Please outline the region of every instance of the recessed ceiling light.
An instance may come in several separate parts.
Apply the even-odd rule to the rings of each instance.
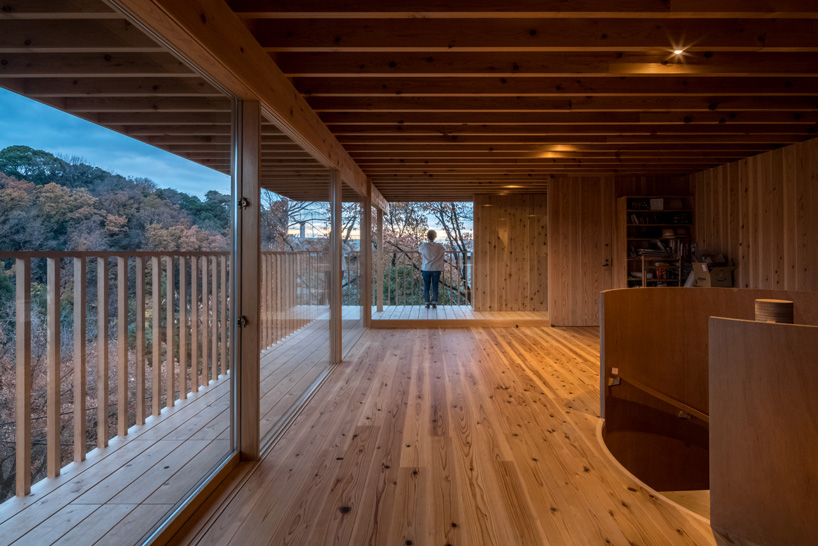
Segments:
[[[679,55],[680,55],[685,51],[681,49],[676,49],[675,51],[674,49],[674,54]]]

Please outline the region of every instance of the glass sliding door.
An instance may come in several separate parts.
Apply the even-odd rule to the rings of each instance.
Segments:
[[[275,122],[266,120],[262,123],[261,194],[260,212],[261,226],[261,277],[259,292],[261,305],[260,340],[260,429],[262,438],[269,440],[289,415],[328,371],[330,359],[330,333],[331,245],[332,229],[330,203],[330,171],[322,166],[275,126]]]
[[[35,98],[76,114],[62,112],[21,95],[0,89],[0,110],[16,130],[0,136],[0,233],[0,370],[5,387],[0,398],[3,522],[0,527],[4,543],[45,544],[57,538],[68,544],[107,543],[127,546],[147,541],[235,451],[231,407],[233,396],[233,229],[234,192],[231,177],[231,99],[151,37],[112,11],[105,19],[122,19],[99,36],[99,48],[130,43],[134,65],[174,67],[173,83],[144,73],[124,73],[102,55],[82,57],[83,72],[96,74],[93,84],[70,72],[72,52],[53,62],[64,68],[60,75],[40,74],[51,90],[46,97],[31,90]],[[61,31],[67,45],[81,39],[90,49],[96,34],[72,36],[74,25],[65,23]],[[15,87],[0,77],[0,86]]]

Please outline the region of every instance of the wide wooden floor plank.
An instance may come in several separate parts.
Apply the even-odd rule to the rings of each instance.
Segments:
[[[617,545],[715,545],[707,524],[648,491],[610,459],[598,442],[598,329],[506,328],[368,330],[341,366],[334,370],[299,416],[240,489],[224,501],[224,508],[197,535],[193,519],[179,536],[196,537],[194,544],[282,544],[507,546],[612,544]]]

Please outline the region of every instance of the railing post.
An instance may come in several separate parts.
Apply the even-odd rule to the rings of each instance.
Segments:
[[[86,263],[84,257],[75,257],[73,261],[74,269],[74,350],[73,403],[74,439],[74,462],[84,461],[86,457],[86,323]]]
[[[188,335],[187,314],[187,265],[185,256],[179,256],[179,360],[179,399],[184,401],[187,397],[188,382],[187,384],[187,356],[188,346],[187,339]]]
[[[61,467],[60,416],[61,403],[60,358],[60,258],[47,258],[47,441],[47,477],[52,478],[59,476]]]
[[[109,287],[108,280],[108,257],[97,257],[97,379],[97,447],[103,448],[108,446],[108,401],[109,397],[108,370],[108,294]]]
[[[218,359],[219,355],[218,346],[218,315],[217,311],[218,305],[218,284],[217,277],[218,273],[217,268],[218,268],[216,256],[211,256],[211,303],[210,307],[211,311],[211,359],[212,363],[211,372],[211,378],[214,382],[218,380]]]
[[[209,384],[209,346],[208,348],[210,328],[209,318],[210,305],[208,283],[208,260],[206,256],[201,257],[202,293],[202,365],[202,375],[201,384],[206,388]]]
[[[152,416],[159,416],[161,412],[161,326],[160,320],[161,316],[160,298],[161,284],[161,272],[159,256],[151,256],[152,282],[152,381]]]
[[[165,368],[166,374],[166,407],[171,408],[175,406],[175,358],[174,354],[175,314],[175,294],[174,271],[174,263],[173,256],[166,256],[166,263],[166,364]]]
[[[127,257],[117,257],[117,308],[118,314],[117,355],[117,381],[118,413],[117,420],[118,435],[123,437],[127,435],[128,423],[128,340],[127,336],[128,322],[128,299],[127,270],[128,262]]]
[[[220,265],[221,284],[220,293],[220,337],[221,341],[220,348],[222,372],[226,375],[229,366],[227,356],[227,334],[228,330],[227,319],[227,260],[225,256],[219,256]]]
[[[190,269],[191,273],[191,315],[190,319],[191,325],[191,343],[190,386],[191,392],[199,392],[199,377],[198,373],[199,365],[199,336],[200,304],[198,290],[199,289],[197,257],[192,256]]]
[[[136,348],[135,376],[136,386],[136,412],[135,421],[137,425],[145,425],[145,378],[145,274],[145,259],[138,255],[135,259],[135,270],[136,284],[135,288],[136,306],[135,314]]]
[[[16,496],[29,495],[31,488],[31,339],[31,267],[29,258],[17,258],[15,267],[16,285],[16,384],[15,415],[16,467]]]

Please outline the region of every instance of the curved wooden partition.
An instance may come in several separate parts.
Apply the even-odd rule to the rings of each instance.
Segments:
[[[600,322],[601,346],[601,416],[606,420],[604,439],[611,453],[627,468],[651,487],[661,491],[709,488],[708,439],[709,404],[708,392],[708,318],[712,316],[753,320],[755,300],[761,298],[794,300],[795,323],[818,325],[818,293],[812,292],[726,288],[652,288],[610,290],[602,293]]]

